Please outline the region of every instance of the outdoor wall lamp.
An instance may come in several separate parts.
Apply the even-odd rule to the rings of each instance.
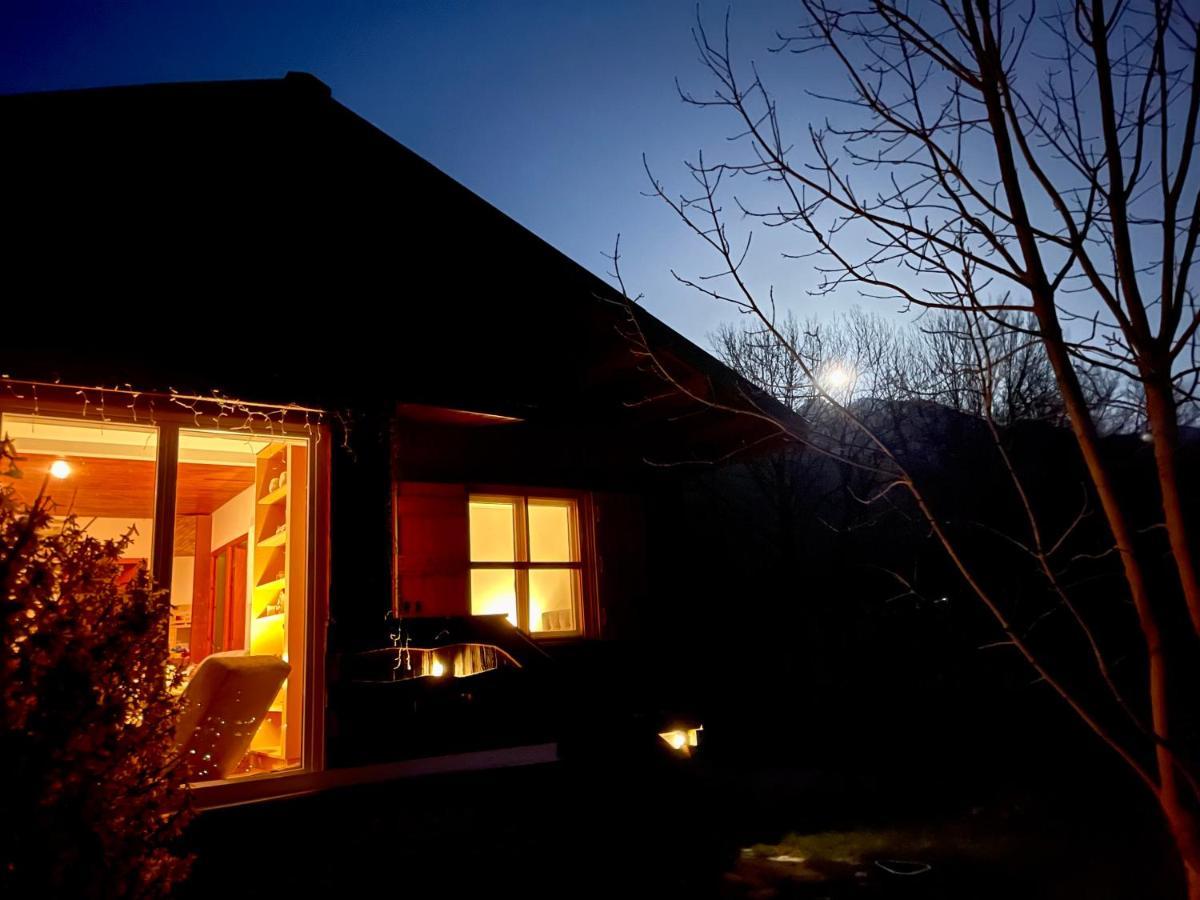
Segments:
[[[686,754],[690,753],[691,749],[697,747],[699,742],[699,732],[703,730],[702,725],[695,728],[687,729],[676,729],[660,733],[659,737],[674,750]]]

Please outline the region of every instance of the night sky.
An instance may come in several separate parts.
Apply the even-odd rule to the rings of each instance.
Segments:
[[[730,151],[725,139],[737,129],[726,111],[693,109],[679,100],[674,80],[701,94],[712,87],[691,40],[697,10],[693,0],[613,0],[581,2],[449,0],[236,2],[10,0],[0,13],[0,93],[168,81],[279,77],[289,70],[309,71],[330,85],[336,99],[371,121],[589,269],[604,277],[615,236],[621,232],[626,286],[668,323],[703,345],[718,322],[736,318],[731,308],[697,296],[671,279],[671,267],[690,277],[712,271],[714,261],[660,200],[644,197],[643,152],[657,175],[675,190],[689,186],[682,162],[704,148],[711,159]],[[796,25],[796,5],[783,0],[732,3],[734,58],[759,64],[784,102],[797,136],[830,112],[804,90],[836,90],[840,74],[827,58],[769,54],[776,32]],[[772,284],[783,305],[804,317],[831,305],[805,294],[817,281],[810,261],[782,261],[771,235],[758,230],[752,272],[761,294]],[[718,27],[726,4],[701,4],[704,18]],[[859,301],[850,294],[835,309]]]
[[[702,147],[721,145],[729,128],[719,115],[686,107],[677,96],[674,78],[701,88],[706,84],[690,35],[696,9],[693,0],[607,0],[603,3],[445,0],[306,2],[135,0],[128,2],[30,2],[6,2],[0,15],[0,93],[168,81],[279,77],[289,70],[309,71],[328,83],[338,99],[598,275],[604,275],[615,235],[622,232],[623,266],[630,292],[645,292],[648,308],[698,342],[731,312],[674,284],[669,267],[692,274],[707,268],[710,261],[660,201],[644,197],[643,151],[662,177],[682,181],[681,163]],[[793,5],[785,2],[735,4],[735,22],[747,55],[763,56],[776,28],[791,20]],[[707,11],[722,17],[724,3]]]

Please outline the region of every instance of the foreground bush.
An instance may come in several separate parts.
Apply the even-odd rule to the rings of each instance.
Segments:
[[[144,569],[119,586],[120,560],[133,534],[119,541],[96,541],[74,517],[55,521],[45,500],[27,508],[14,497],[10,479],[20,476],[9,441],[0,442],[0,761],[0,896],[160,897],[185,876],[190,861],[172,849],[189,815],[186,788],[175,775],[173,739],[177,678],[168,661],[169,600],[165,592],[155,591]]]

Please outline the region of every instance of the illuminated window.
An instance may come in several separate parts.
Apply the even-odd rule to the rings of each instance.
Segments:
[[[210,778],[261,773],[302,765],[303,739],[306,597],[309,539],[308,440],[302,437],[268,436],[180,429],[173,569],[172,653],[192,679],[210,657],[221,667],[222,681],[209,677],[197,692],[213,708],[233,703],[224,693],[237,697],[237,718],[254,722],[254,731],[222,733],[214,758],[222,763],[201,774]]]
[[[583,564],[581,552],[579,502],[572,498],[524,496],[471,495],[469,503],[471,572],[470,577],[471,609],[473,615],[504,615],[516,626],[536,635],[569,635],[583,632],[582,615]]]
[[[150,568],[155,524],[156,477],[159,429],[153,426],[79,420],[4,413],[2,430],[15,442],[23,476],[12,483],[19,500],[32,505],[41,489],[46,491],[56,518],[74,515],[92,537],[102,540],[131,536],[121,559],[123,574],[140,566]]]
[[[314,711],[310,664],[318,646],[310,629],[315,547],[312,479],[316,475],[309,432],[276,427],[268,434],[198,429],[182,423],[196,420],[159,413],[154,424],[11,412],[7,405],[0,412],[0,432],[13,438],[24,476],[12,482],[17,498],[31,504],[43,490],[52,505],[51,527],[73,514],[90,536],[103,540],[126,536],[118,578],[123,581],[145,567],[161,585],[170,585],[171,617],[168,636],[172,664],[184,672],[181,711],[175,738],[195,783],[319,765],[316,752],[320,715]]]

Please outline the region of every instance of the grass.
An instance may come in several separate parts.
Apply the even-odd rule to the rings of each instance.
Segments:
[[[1119,835],[1051,817],[997,815],[978,811],[962,817],[851,829],[788,834],[777,842],[748,846],[725,880],[725,895],[732,898],[757,897],[837,898],[844,896],[947,898],[1008,898],[1026,900],[1063,900],[1086,897],[1090,900],[1148,900],[1175,896],[1159,842]],[[889,870],[912,869],[908,874]]]
[[[961,820],[936,824],[917,824],[906,826],[821,832],[810,834],[788,834],[779,844],[759,844],[744,851],[744,856],[759,859],[786,856],[860,866],[878,859],[902,859],[926,861],[944,861],[948,859],[978,863],[997,863],[1016,854],[1037,851],[1036,843],[1028,836],[976,826]]]
[[[661,779],[637,783],[551,768],[434,777],[339,791],[205,814],[194,825],[193,847],[201,855],[193,878],[180,894],[181,900],[289,894],[372,897],[401,890],[406,897],[497,896],[720,896],[730,900],[844,900],[1179,900],[1176,864],[1153,817],[1120,800],[1105,783],[1089,783],[1083,797],[1030,789],[1022,801],[1003,791],[1004,802],[968,809],[951,800],[931,804],[927,796],[884,797],[830,777],[796,777],[794,772],[729,771],[719,792],[690,780],[671,787]],[[930,865],[923,874],[892,875],[877,863],[904,859]],[[247,839],[271,851],[247,853]]]

